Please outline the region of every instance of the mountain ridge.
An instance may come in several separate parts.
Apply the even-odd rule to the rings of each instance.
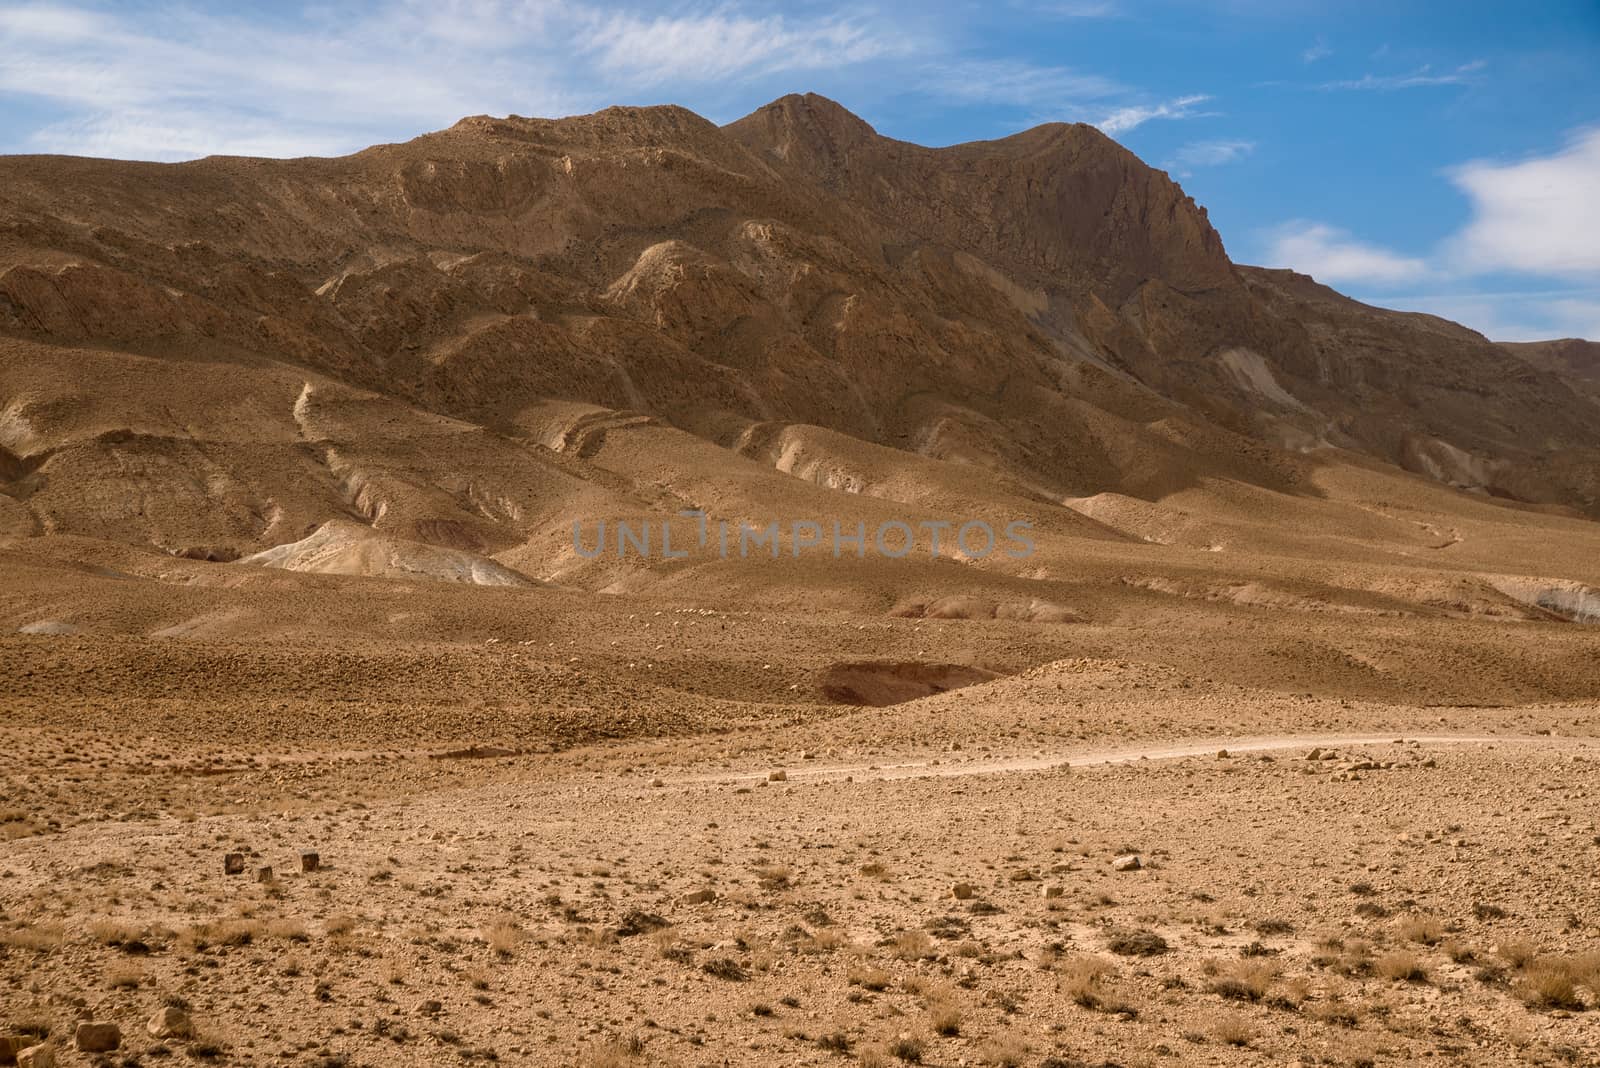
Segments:
[[[219,157],[173,165],[36,157],[0,157],[0,447],[6,448],[8,530],[98,536],[227,560],[303,539],[325,522],[354,517],[397,539],[505,554],[551,533],[573,499],[649,513],[682,472],[652,477],[591,462],[617,440],[663,436],[709,467],[771,471],[765,440],[841,452],[803,465],[819,480],[882,463],[844,453],[881,448],[981,470],[1047,503],[1111,493],[1152,502],[1217,479],[1289,494],[1310,494],[1327,459],[1349,451],[1476,494],[1579,514],[1600,513],[1600,399],[1452,323],[1363,306],[1297,275],[1233,264],[1204,211],[1173,181],[1091,127],[1050,124],[1001,139],[932,149],[891,140],[825,97],[793,96],[721,128],[682,107],[616,108],[560,120],[470,116],[443,131],[341,157],[282,160]],[[312,383],[338,414],[313,441],[291,414]],[[147,500],[187,501],[155,520],[148,509],[114,510],[131,463]],[[568,565],[544,548],[513,565],[547,577]],[[434,416],[456,421],[446,436],[463,457],[415,452],[440,436]],[[816,427],[845,437],[783,436],[781,427]],[[748,515],[747,488],[724,503]],[[216,380],[196,390],[186,365]]]

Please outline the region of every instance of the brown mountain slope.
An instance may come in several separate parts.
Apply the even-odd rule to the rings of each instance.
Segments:
[[[1322,472],[1348,449],[1450,485],[1593,514],[1597,508],[1597,402],[1452,323],[1363,307],[1295,275],[1232,266],[1205,215],[1174,183],[1089,127],[1051,125],[998,141],[931,150],[890,140],[821,97],[787,97],[724,129],[679,108],[618,108],[566,120],[468,118],[446,131],[334,160],[209,159],[175,166],[47,157],[0,158],[0,527],[14,534],[80,534],[222,561],[302,540],[332,520],[363,522],[385,537],[506,558],[527,575],[612,583],[561,545],[574,516],[662,516],[693,505],[737,521],[803,507],[860,521],[974,501],[977,484],[1065,538],[1166,540],[1187,529],[1202,543],[1302,546],[1307,527],[1223,535],[1240,485],[1300,512],[1324,495]],[[1105,501],[1171,502],[1184,494],[1213,524],[1161,519]],[[1367,545],[1366,522],[1350,512],[1333,529]]]
[[[1534,342],[1503,342],[1501,347],[1538,368],[1568,377],[1593,392],[1600,389],[1600,342],[1573,338]]]

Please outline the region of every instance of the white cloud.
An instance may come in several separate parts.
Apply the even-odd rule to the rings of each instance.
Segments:
[[[1569,290],[1529,291],[1466,290],[1462,291],[1398,295],[1385,294],[1370,302],[1403,310],[1424,312],[1465,324],[1496,341],[1526,341],[1573,337],[1600,340],[1600,298]]]
[[[1188,143],[1180,147],[1174,155],[1174,162],[1178,167],[1189,168],[1221,165],[1243,158],[1254,150],[1255,142],[1239,140],[1211,140]]]
[[[555,86],[518,58],[516,47],[536,38],[546,11],[535,3],[460,0],[431,10],[415,0],[396,0],[361,17],[312,21],[297,28],[183,8],[165,8],[159,22],[44,4],[0,14],[0,94],[43,98],[67,109],[70,116],[33,131],[29,147],[36,150],[103,154],[145,159],[182,159],[212,153],[293,155],[354,150],[381,139],[442,127],[469,113],[525,109],[567,112],[575,96]],[[447,17],[453,11],[464,19],[497,20],[500,34],[489,46]]]
[[[1331,55],[1333,51],[1327,44],[1324,38],[1319,36],[1313,45],[1307,48],[1302,54],[1302,61],[1307,64],[1314,63]]]
[[[1424,259],[1405,256],[1378,246],[1361,242],[1344,231],[1323,224],[1300,221],[1285,224],[1273,232],[1265,265],[1291,268],[1309,274],[1323,283],[1347,283],[1388,284],[1418,280],[1429,274],[1428,265]]]
[[[1450,178],[1472,201],[1472,216],[1465,228],[1446,248],[1454,262],[1467,271],[1512,271],[1555,276],[1600,275],[1600,127],[1573,134],[1565,148],[1555,154],[1511,163],[1478,160],[1452,170]]]
[[[923,84],[925,88],[952,99],[1027,107],[1037,112],[1058,114],[1081,109],[1084,101],[1098,100],[1127,93],[1126,88],[1107,78],[1062,67],[1041,67],[1014,60],[969,60],[929,66]]]
[[[1600,187],[1600,127],[1573,132],[1559,152],[1512,162],[1478,160],[1452,169],[1448,177],[1470,199],[1471,213],[1466,225],[1420,257],[1361,242],[1334,227],[1312,222],[1293,222],[1268,233],[1265,263],[1308,272],[1320,281],[1383,293],[1373,303],[1427,312],[1464,323],[1497,340],[1527,340],[1574,336],[1600,340],[1600,215],[1593,204]],[[1552,280],[1555,288],[1515,289],[1518,277]],[[1397,285],[1416,284],[1420,291],[1396,296]]]
[[[1487,65],[1483,60],[1478,60],[1459,66],[1448,72],[1435,73],[1428,64],[1409,73],[1385,75],[1366,74],[1361,79],[1329,81],[1319,86],[1322,90],[1337,91],[1341,90],[1388,91],[1424,87],[1464,84],[1474,80],[1476,74]]]
[[[0,107],[6,107],[13,140],[0,149],[174,160],[214,153],[269,155],[335,154],[440,128],[470,113],[563,115],[670,93],[700,107],[758,103],[762,86],[776,94],[796,87],[794,71],[851,80],[882,96],[913,89],[937,101],[1009,108],[1030,121],[1099,117],[1101,129],[1117,134],[1154,119],[1195,117],[1203,95],[1153,103],[1137,89],[1088,71],[973,53],[958,21],[937,17],[891,23],[872,9],[823,3],[780,7],[765,0],[682,0],[670,6],[618,6],[610,0],[372,0],[342,8],[301,0],[306,6],[207,5],[199,0],[172,0],[135,10],[94,0],[0,1]],[[1120,14],[1118,0],[1013,0],[1039,17],[1106,18]],[[855,73],[870,61],[870,81]]]
[[[707,14],[648,18],[602,12],[585,0],[382,0],[353,14],[312,6],[287,19],[208,12],[198,5],[170,4],[137,16],[77,3],[43,3],[0,9],[0,98],[42,98],[67,115],[30,131],[28,143],[7,148],[169,160],[219,153],[286,155],[345,152],[443,127],[470,113],[565,115],[614,103],[629,92],[662,85],[729,83],[783,71],[837,69],[904,48],[907,43],[850,18],[747,17],[724,5]]]
[[[1207,113],[1194,111],[1196,106],[1210,100],[1208,95],[1196,94],[1181,97],[1161,104],[1127,106],[1112,111],[1094,124],[1105,133],[1112,134],[1128,131],[1152,119],[1182,119],[1200,116]]]
[[[1056,0],[1056,2],[1043,2],[1026,5],[1035,14],[1060,18],[1110,18],[1121,14],[1121,5],[1111,0]]]
[[[809,24],[795,25],[778,16],[754,18],[720,13],[707,15],[647,18],[620,14],[601,21],[590,40],[587,49],[598,54],[601,69],[641,85],[655,85],[670,81],[722,79],[751,70],[770,72],[803,69],[835,68],[875,58],[894,50],[889,41],[850,21],[833,17]]]

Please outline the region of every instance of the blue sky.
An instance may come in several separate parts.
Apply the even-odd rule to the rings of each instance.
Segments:
[[[1585,0],[1513,3],[1334,0],[989,0],[967,3],[762,3],[752,0],[627,6],[602,0],[370,0],[366,3],[0,2],[0,152],[56,152],[174,161],[214,153],[280,155],[337,154],[443,127],[465,114],[564,115],[618,103],[680,103],[723,123],[791,90],[831,95],[889,135],[933,145],[1002,136],[1044,121],[1091,121],[1173,176],[1208,209],[1236,261],[1294,267],[1366,301],[1447,315],[1499,339],[1600,335],[1600,2]]]

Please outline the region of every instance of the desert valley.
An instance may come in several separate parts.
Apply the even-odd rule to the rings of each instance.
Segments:
[[[471,117],[437,133],[328,160],[215,157],[179,164],[0,156],[0,1021],[0,1063],[298,1065],[1337,1065],[1600,1064],[1600,343],[1498,344],[1454,322],[1360,304],[1302,274],[1233,263],[1206,213],[1174,181],[1090,126],[1049,123],[1003,139],[932,149],[884,137],[831,99],[789,95],[723,127],[680,107],[616,108],[565,120]],[[1029,552],[981,551],[954,532],[968,521],[1029,532]],[[718,553],[715,530],[787,531],[776,552]],[[656,532],[650,554],[615,544],[617,523]],[[872,543],[886,524],[911,536],[900,556]],[[797,550],[796,522],[830,535]],[[867,538],[836,554],[834,525]]]

